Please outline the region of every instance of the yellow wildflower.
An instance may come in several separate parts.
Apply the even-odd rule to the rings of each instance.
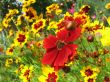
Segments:
[[[27,67],[29,66],[24,66],[22,70],[21,69],[21,73],[19,77],[21,80],[22,78],[22,82],[29,82],[31,80],[33,73],[32,74],[33,70],[33,66]]]
[[[19,46],[23,47],[23,45],[27,42],[28,36],[28,32],[18,31],[16,35],[16,38],[14,40],[15,46]]]
[[[102,35],[101,36],[100,40],[103,46],[109,46],[110,44],[110,37],[109,36],[110,32],[110,28],[109,27],[105,27],[105,28],[97,30],[95,33],[97,35],[98,34]]]
[[[43,66],[42,68],[43,74],[44,75],[42,75],[38,78],[39,82],[47,82],[45,81],[50,82],[57,82],[58,78],[58,76],[57,72],[54,71],[54,68],[52,68],[48,66]]]
[[[6,59],[5,66],[7,67],[11,67],[9,66],[13,63],[13,59]]]
[[[45,27],[45,21],[46,23],[45,19],[40,19],[38,20],[32,24],[32,31],[35,33],[39,31],[41,29]]]
[[[106,9],[110,9],[110,3],[107,3],[105,6]]]
[[[94,78],[98,75],[99,71],[99,69],[97,68],[93,68],[90,66],[86,66],[88,67],[83,67],[83,68],[80,72],[83,77],[86,78],[84,77],[89,78]]]

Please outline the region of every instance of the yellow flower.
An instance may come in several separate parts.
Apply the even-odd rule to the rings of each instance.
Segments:
[[[55,29],[59,28],[57,26],[57,22],[55,21],[51,21],[49,24],[48,28],[47,29],[49,30],[53,28]]]
[[[23,1],[22,5],[23,3],[22,7],[27,7],[36,2],[36,0],[23,0]]]
[[[80,8],[80,12],[88,13],[88,12],[90,8],[90,6],[88,5],[84,5]]]
[[[9,56],[13,55],[13,51],[14,47],[12,46],[6,50],[6,55],[11,55]]]
[[[11,16],[19,13],[20,12],[16,9],[11,9],[10,8],[9,13]]]
[[[5,28],[9,27],[9,23],[11,20],[12,19],[8,19],[4,18],[2,22],[2,23]]]
[[[22,10],[24,13],[24,17],[28,20],[26,21],[33,22],[33,20],[35,20],[37,16],[37,13],[35,9],[32,8],[34,7],[31,7],[27,8],[23,8]]]
[[[29,66],[24,66],[24,67],[21,71],[21,73],[19,77],[19,78],[23,80],[22,82],[29,82],[31,80],[33,73],[32,74],[33,70],[33,66],[27,67]]]
[[[21,73],[21,71],[24,67],[24,65],[22,63],[16,71],[15,69],[16,74]]]
[[[53,13],[53,12],[57,15],[61,14],[62,12],[62,10],[60,9],[58,4],[53,4],[51,5],[46,8],[48,14],[49,13]]]
[[[15,46],[18,46],[23,47],[23,45],[27,42],[28,36],[28,32],[18,31],[16,35],[16,38],[14,40]]]
[[[85,77],[84,80],[84,82],[96,82],[95,79],[96,81],[96,76],[95,78],[91,78]]]
[[[45,27],[45,21],[46,23],[45,19],[40,19],[36,21],[36,22],[32,24],[32,31],[35,33],[39,31],[41,29]]]
[[[80,72],[83,77],[86,78],[84,77],[89,78],[94,78],[98,75],[99,71],[99,69],[97,68],[93,68],[90,66],[86,66],[88,67],[83,67],[83,68]]]
[[[19,58],[18,56],[15,60],[15,63],[18,64],[21,60],[20,56]]]
[[[7,67],[11,67],[9,66],[13,63],[13,59],[6,59],[5,66]]]
[[[105,6],[106,9],[110,9],[110,3],[107,3]]]
[[[39,82],[57,82],[58,78],[58,76],[57,72],[54,71],[54,68],[52,68],[48,66],[43,66],[42,68],[43,74],[44,75],[42,75],[38,78]]]
[[[110,28],[109,27],[105,27],[105,28],[97,30],[95,33],[96,35],[99,34],[100,34],[101,37],[100,40],[103,46],[109,46],[110,44],[110,36],[109,38],[110,32]]]
[[[24,18],[23,15],[22,15],[18,16],[18,17],[16,21],[16,26],[21,25],[23,21]]]

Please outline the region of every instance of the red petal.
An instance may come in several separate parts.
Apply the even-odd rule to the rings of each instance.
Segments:
[[[74,58],[75,55],[76,57],[76,50],[78,46],[75,44],[70,44],[69,43],[68,48],[71,49],[72,53],[70,55],[70,60]]]
[[[65,66],[63,65],[67,62],[70,51],[69,52],[68,54],[68,50],[66,46],[60,51],[59,51],[58,55],[54,63],[54,66]]]
[[[68,36],[68,31],[65,29],[61,30],[57,33],[57,38],[62,41],[65,41]]]
[[[67,38],[65,42],[70,42],[74,41],[80,37],[81,33],[81,28],[79,28],[81,27],[77,28],[74,30],[70,31],[69,37]]]
[[[49,52],[45,54],[42,60],[43,65],[44,64],[48,64],[51,65],[54,61],[58,53],[58,50],[56,48],[54,49]]]
[[[56,45],[57,38],[55,36],[51,35],[48,36],[48,37],[44,39],[44,48],[48,49],[51,48],[55,47]]]

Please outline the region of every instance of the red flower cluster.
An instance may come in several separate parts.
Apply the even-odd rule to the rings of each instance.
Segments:
[[[81,29],[80,28],[76,28],[72,30],[70,30],[64,29],[59,31],[56,35],[57,36],[50,35],[46,38],[44,40],[44,48],[46,49],[46,53],[43,58],[42,61],[43,64],[45,64],[53,66],[56,70],[60,68],[65,66],[65,62],[66,63],[74,58],[75,54],[76,54],[76,50],[78,46],[76,44],[72,44],[72,42],[76,40],[80,36],[81,32]]]

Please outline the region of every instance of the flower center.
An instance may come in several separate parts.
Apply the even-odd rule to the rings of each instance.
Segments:
[[[48,77],[49,78],[45,81],[50,82],[56,82],[57,76],[56,77],[55,72],[54,72],[50,74],[49,72]]]
[[[41,26],[43,25],[43,22],[41,21],[36,24],[34,24],[34,29],[36,29],[36,30]]]
[[[19,38],[17,38],[18,42],[24,42],[26,38],[25,35],[19,34]]]
[[[57,42],[57,49],[61,50],[65,45],[65,43],[59,40]]]
[[[30,19],[34,17],[34,15],[30,10],[26,12],[26,16],[29,16]]]
[[[31,70],[26,70],[24,74],[24,76],[28,76],[30,71]]]
[[[94,82],[92,78],[90,78],[89,77],[88,82]]]
[[[29,82],[30,78],[29,75],[30,71],[29,69],[25,71],[24,75]]]
[[[71,21],[70,20],[67,24],[67,27],[65,27],[69,30],[71,30],[75,29],[76,25],[76,23]]]
[[[87,69],[86,71],[85,69],[85,75],[90,76],[94,73],[93,72],[91,69]]]
[[[13,51],[12,47],[10,50],[9,48],[9,52],[13,52]]]

